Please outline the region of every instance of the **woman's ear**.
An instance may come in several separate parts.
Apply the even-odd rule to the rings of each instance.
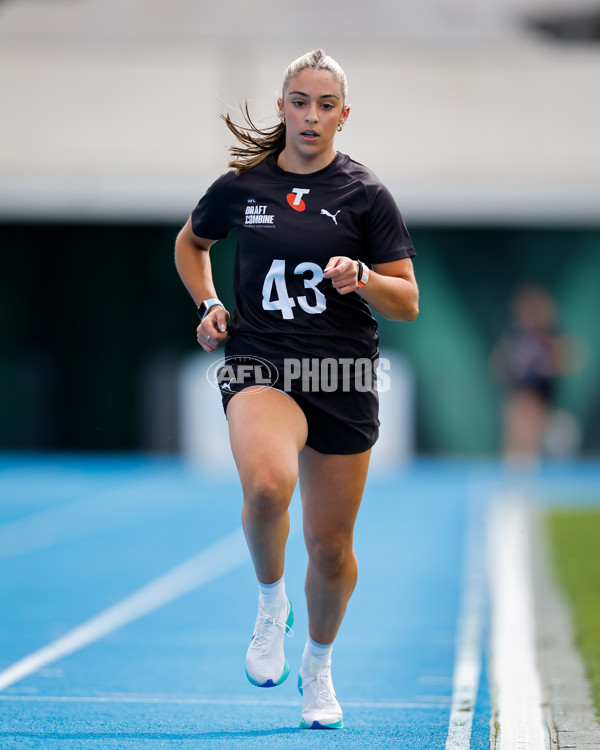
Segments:
[[[341,126],[344,126],[347,120],[350,113],[350,105],[346,105],[348,106],[343,107],[341,116],[339,121]]]

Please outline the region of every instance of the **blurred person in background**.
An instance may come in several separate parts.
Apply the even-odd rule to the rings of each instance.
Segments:
[[[536,466],[544,451],[544,447],[554,416],[559,416],[554,425],[556,429],[572,433],[575,428],[567,414],[555,412],[556,383],[558,379],[569,372],[569,341],[560,331],[556,303],[550,294],[539,286],[528,284],[520,287],[515,291],[511,303],[511,319],[492,352],[492,366],[506,389],[502,415],[503,436],[502,443],[503,457],[508,464],[524,468]]]

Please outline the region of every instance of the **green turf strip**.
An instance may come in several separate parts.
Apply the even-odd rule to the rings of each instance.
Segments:
[[[597,712],[600,717],[600,509],[552,510],[548,515],[548,524],[554,564],[558,581],[565,591],[572,607],[576,632],[576,642],[583,656],[592,685]]]

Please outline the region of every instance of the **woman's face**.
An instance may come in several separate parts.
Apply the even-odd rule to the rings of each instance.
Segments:
[[[315,171],[327,165],[336,156],[333,143],[337,127],[344,124],[349,114],[349,107],[344,105],[341,83],[329,71],[307,69],[292,77],[289,81],[283,96],[278,102],[280,116],[285,117],[286,127],[286,156],[296,161],[305,162]]]

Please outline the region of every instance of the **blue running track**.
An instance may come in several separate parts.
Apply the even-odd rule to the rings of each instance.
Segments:
[[[344,711],[345,729],[331,732],[299,730],[301,699],[296,688],[296,674],[307,631],[303,589],[306,555],[300,530],[299,497],[294,498],[286,572],[288,590],[297,618],[286,651],[293,672],[282,686],[269,690],[253,688],[245,679],[244,660],[256,613],[257,594],[252,568],[239,531],[240,491],[234,476],[217,481],[178,460],[142,457],[11,456],[0,457],[0,682],[0,748],[246,748],[369,748],[444,749],[448,738],[468,529],[475,529],[489,495],[502,478],[495,465],[422,461],[388,476],[370,478],[357,524],[356,549],[359,562],[359,583],[334,649],[334,684]],[[485,663],[486,609],[481,616],[481,673],[465,748],[489,748],[490,702]],[[110,613],[123,601],[126,623],[110,626]],[[173,576],[149,589],[143,588],[174,570]],[[27,657],[37,654],[42,663],[32,666]],[[145,590],[150,602],[131,596]],[[45,648],[59,643],[57,654]],[[564,474],[565,491],[573,485]],[[82,635],[80,625],[93,623]]]

